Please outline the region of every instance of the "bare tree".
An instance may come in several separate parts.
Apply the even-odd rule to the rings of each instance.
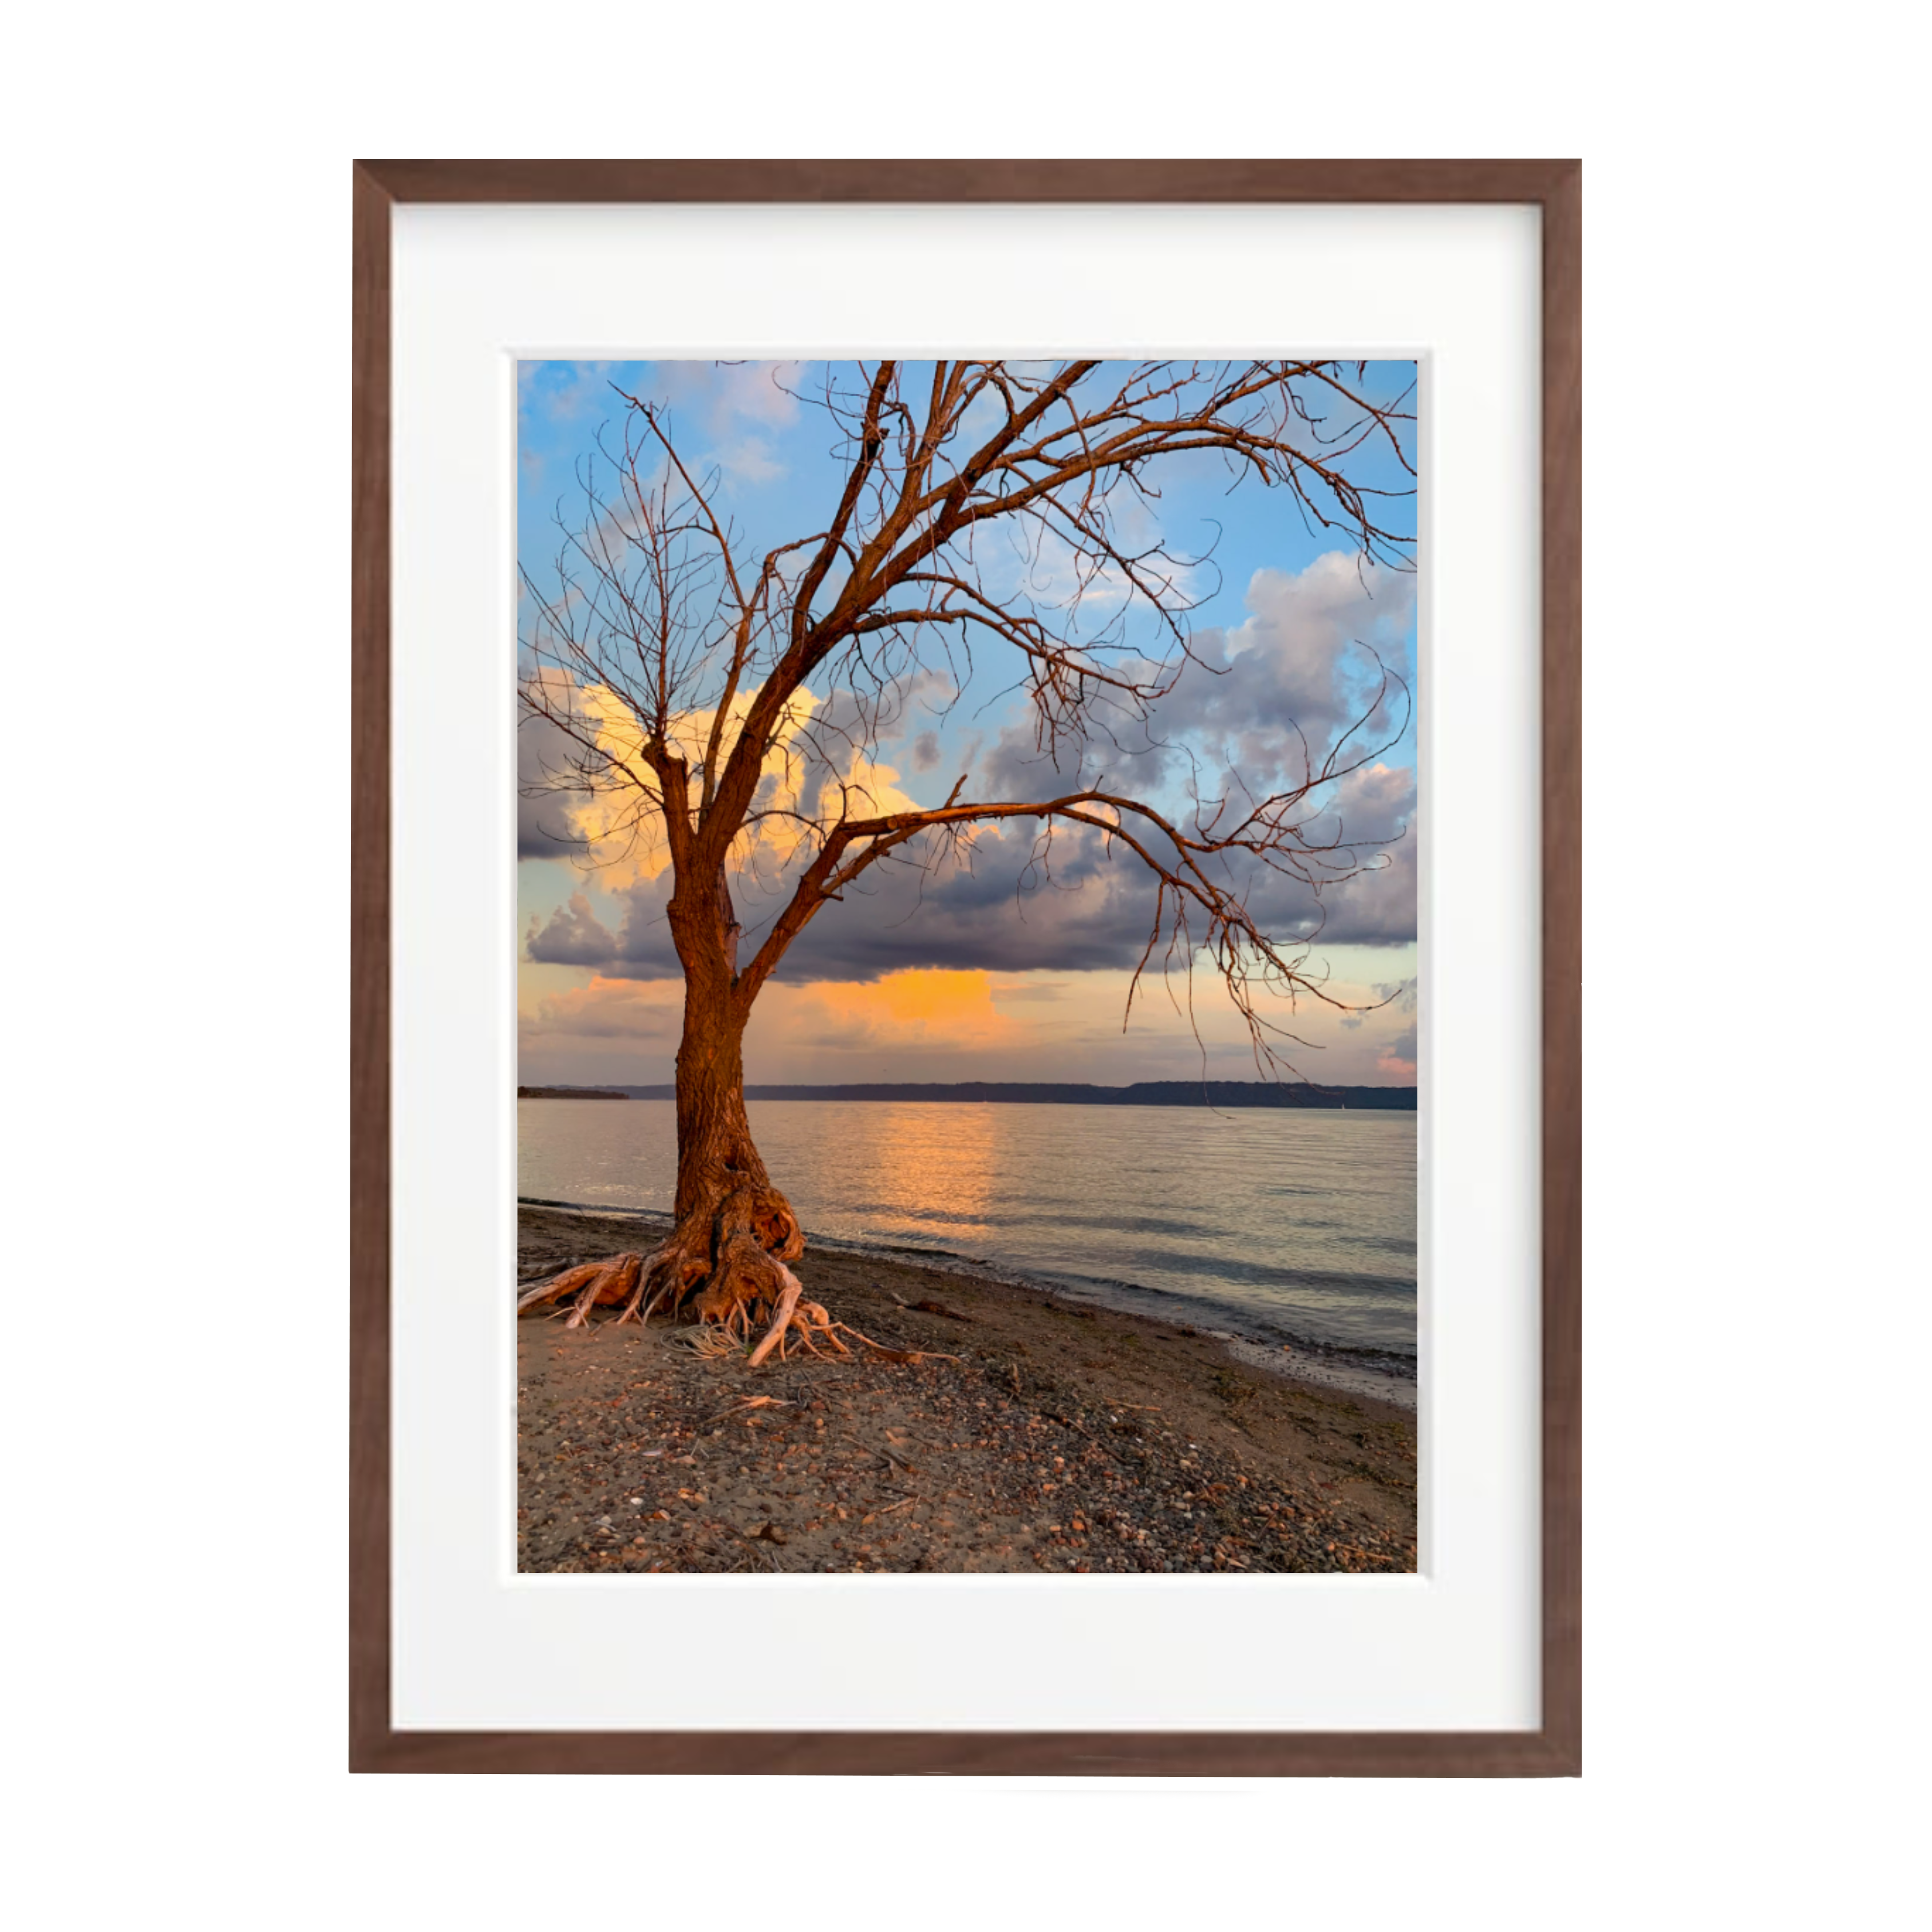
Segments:
[[[1078,828],[1133,855],[1155,883],[1155,908],[1133,983],[1150,965],[1212,962],[1269,1070],[1284,1033],[1264,1006],[1274,996],[1337,1004],[1310,968],[1306,936],[1284,942],[1250,914],[1255,882],[1286,874],[1318,895],[1363,862],[1321,810],[1329,787],[1383,751],[1406,725],[1406,688],[1384,670],[1352,729],[1304,752],[1294,782],[1259,797],[1221,773],[1179,812],[1103,771],[1157,749],[1155,709],[1195,664],[1189,618],[1202,560],[1175,554],[1158,534],[1159,485],[1178,456],[1206,452],[1226,460],[1233,486],[1268,488],[1376,566],[1412,568],[1412,424],[1406,398],[1376,400],[1363,365],[1324,362],[1028,364],[938,362],[926,382],[890,361],[830,374],[808,400],[826,413],[843,483],[828,525],[754,557],[719,508],[717,478],[688,467],[658,406],[626,394],[622,432],[583,472],[581,510],[567,520],[554,590],[526,576],[522,705],[571,748],[548,782],[601,800],[602,849],[654,844],[671,874],[667,919],[686,987],[676,1082],[678,1165],[674,1232],[655,1252],[587,1264],[530,1292],[520,1307],[574,1298],[573,1324],[602,1301],[639,1320],[695,1296],[698,1317],[746,1338],[762,1323],[753,1362],[795,1340],[843,1348],[827,1311],[801,1298],[802,1229],[753,1144],[743,1096],[742,1037],[756,998],[800,934],[876,866],[932,866],[998,820],[1035,820],[1047,862],[1056,828]],[[965,775],[934,808],[879,811],[863,772],[915,689],[963,687],[976,640],[1016,652],[1043,765],[1074,776],[1034,800],[970,796]],[[784,899],[748,958],[730,875],[775,852]],[[1026,562],[1014,590],[1004,561],[1017,549]]]

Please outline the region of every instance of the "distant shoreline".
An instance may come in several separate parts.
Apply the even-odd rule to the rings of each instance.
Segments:
[[[746,1085],[746,1100],[972,1104],[1116,1106],[1415,1112],[1418,1089],[1413,1086],[1326,1086],[1257,1082],[1143,1082],[1120,1088],[1078,1083],[874,1083],[836,1085]],[[592,1088],[553,1084],[518,1088],[518,1098],[674,1100],[673,1085],[626,1085]]]

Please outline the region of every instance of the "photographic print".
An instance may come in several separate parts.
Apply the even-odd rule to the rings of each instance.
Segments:
[[[518,1568],[529,1572],[1406,1573],[1417,1568],[1418,368],[1409,361],[524,362],[518,368]]]

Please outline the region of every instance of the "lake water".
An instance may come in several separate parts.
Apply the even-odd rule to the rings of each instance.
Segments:
[[[843,1246],[915,1252],[1044,1282],[1064,1292],[1269,1339],[1301,1339],[1414,1356],[1416,1350],[1416,1116],[1324,1109],[1246,1109],[1218,1115],[1204,1107],[1039,1107],[886,1101],[751,1101],[752,1135],[807,1232]],[[670,1100],[519,1100],[517,1192],[530,1199],[668,1214],[676,1187],[676,1120]]]
[[[846,1246],[915,1252],[1038,1281],[1076,1296],[1258,1337],[1390,1351],[1413,1359],[1416,1346],[1416,1114],[1406,1112],[982,1104],[752,1101],[748,1109],[760,1154],[809,1234]],[[670,1101],[519,1100],[519,1195],[534,1200],[668,1214],[675,1191],[675,1114]]]

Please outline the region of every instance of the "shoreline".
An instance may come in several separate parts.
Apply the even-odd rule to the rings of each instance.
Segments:
[[[1042,1287],[880,1253],[814,1247],[798,1267],[809,1294],[872,1341],[916,1358],[815,1359],[798,1352],[751,1370],[742,1349],[699,1355],[692,1324],[614,1327],[609,1310],[575,1330],[534,1315],[518,1322],[518,1570],[533,1573],[796,1571],[1413,1573],[1416,1569],[1416,1417],[1413,1406],[1317,1378],[1322,1367],[1180,1322],[1054,1296]],[[635,1245],[644,1214],[519,1204],[520,1279]]]
[[[1028,1271],[1018,1263],[987,1262],[940,1250],[830,1236],[807,1230],[808,1254],[877,1259],[964,1282],[990,1283],[1024,1294],[1047,1296],[1070,1307],[1104,1309],[1201,1334],[1226,1346],[1232,1358],[1260,1372],[1318,1388],[1363,1395],[1415,1412],[1418,1400],[1417,1359],[1390,1350],[1333,1342],[1300,1333],[1282,1321],[1268,1334],[1216,1324],[1239,1319],[1224,1308],[1136,1282],[1068,1276],[1045,1270]],[[673,1217],[661,1210],[518,1197],[518,1212],[534,1209],[596,1220],[634,1222],[668,1232]]]

